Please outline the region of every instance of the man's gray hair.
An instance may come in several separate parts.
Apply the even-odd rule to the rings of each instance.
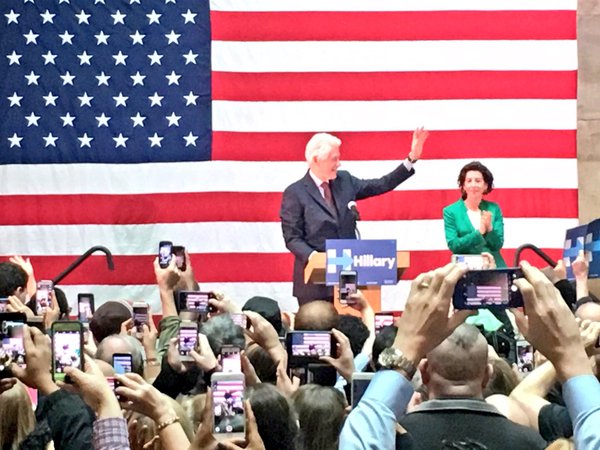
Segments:
[[[311,137],[311,138],[306,145],[305,156],[307,162],[311,164],[312,158],[316,155],[318,159],[324,159],[328,155],[332,148],[340,146],[342,142],[339,138],[327,133],[318,133]]]

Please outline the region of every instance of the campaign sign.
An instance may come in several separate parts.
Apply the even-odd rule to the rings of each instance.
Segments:
[[[563,259],[567,269],[567,278],[574,281],[574,277],[571,266],[572,262],[577,258],[580,250],[584,250],[586,258],[589,263],[589,278],[600,278],[600,219],[597,219],[587,224],[566,230],[565,242],[563,252]]]
[[[392,285],[397,283],[397,265],[396,240],[360,240],[347,239],[343,240],[326,240],[326,285],[335,285],[339,284],[339,271],[344,270],[353,270],[357,272],[359,286],[372,285]]]

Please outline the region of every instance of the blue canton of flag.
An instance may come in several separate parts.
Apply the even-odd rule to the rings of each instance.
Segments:
[[[0,164],[67,163],[129,163],[209,160],[211,138],[210,35],[208,2],[181,0],[148,1],[144,0],[3,0],[0,6],[0,72],[3,76],[0,86]]]

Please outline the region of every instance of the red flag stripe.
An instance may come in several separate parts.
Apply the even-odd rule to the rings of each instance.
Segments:
[[[428,139],[424,157],[427,159],[484,158],[576,158],[576,130],[453,130],[432,132]],[[213,159],[218,160],[251,161],[293,161],[304,160],[304,148],[313,133],[294,132],[213,132]],[[337,132],[333,130],[326,130],[341,139],[343,143],[341,148],[343,160],[396,160],[401,149],[409,150],[413,131],[363,132]]]
[[[2,225],[103,224],[127,225],[132,224],[209,222],[278,222],[281,199],[281,193],[216,192],[182,193],[175,196],[167,194],[121,195],[56,195],[2,196],[3,210],[12,212],[2,216]],[[424,191],[394,191],[385,195],[360,201],[359,208],[363,220],[392,220],[435,219],[441,218],[443,208],[459,198],[459,190],[428,190]],[[488,198],[502,205],[504,216],[508,218],[533,217],[577,218],[577,189],[495,189]]]
[[[288,282],[292,280],[293,255],[289,253],[211,253],[190,255],[197,281],[210,283],[245,282]],[[90,284],[123,285],[133,285],[156,284],[153,269],[153,255],[135,255],[131,256],[115,255],[115,271],[108,271],[104,257],[100,256],[93,256],[86,260],[79,269],[68,276],[62,283],[66,285]],[[413,279],[420,273],[434,269],[451,260],[450,250],[439,250],[437,251],[410,251],[411,266],[403,273],[402,279],[407,280]],[[50,279],[58,274],[75,259],[71,256],[29,256],[35,268],[37,279]],[[502,253],[508,265],[512,265],[515,249],[503,249]],[[537,266],[546,265],[541,259],[527,252],[523,257]],[[543,249],[555,260],[562,257],[562,249]]]
[[[212,72],[212,91],[214,100],[259,101],[382,100],[483,99],[566,99],[573,98],[577,83],[577,71],[455,71],[451,72],[401,72],[331,73],[246,73]]]
[[[392,11],[358,12],[233,12],[211,11],[212,40],[235,41],[384,41],[407,40],[525,40],[576,39],[576,11]]]

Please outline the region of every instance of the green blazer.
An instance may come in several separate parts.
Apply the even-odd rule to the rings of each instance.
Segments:
[[[479,254],[483,252],[489,252],[494,256],[497,267],[506,267],[506,264],[500,253],[504,240],[504,233],[502,212],[499,206],[495,203],[484,200],[480,201],[480,210],[491,212],[492,218],[493,230],[485,235],[481,235],[479,230],[475,229],[469,219],[464,201],[461,199],[456,202],[444,208],[443,213],[445,233],[446,240],[449,248],[453,254]]]

